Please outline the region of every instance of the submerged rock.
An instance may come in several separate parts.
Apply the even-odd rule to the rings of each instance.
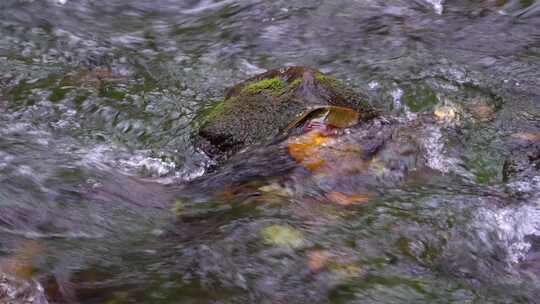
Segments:
[[[540,133],[526,133],[522,132],[511,135],[510,143],[511,147],[511,152],[506,158],[503,169],[503,177],[505,181],[524,180],[530,180],[535,177],[540,175]]]
[[[206,152],[212,155],[230,155],[249,145],[263,142],[276,137],[286,131],[291,124],[305,116],[315,109],[326,106],[333,106],[349,108],[357,112],[359,121],[365,121],[377,116],[376,112],[369,102],[367,97],[353,91],[345,86],[339,81],[316,70],[304,67],[290,67],[268,71],[234,86],[227,91],[224,100],[217,103],[212,107],[201,113],[195,121],[197,125],[198,144]]]
[[[44,293],[43,287],[38,283],[32,280],[26,280],[18,278],[2,273],[0,273],[0,303],[19,304],[47,304],[48,302]]]

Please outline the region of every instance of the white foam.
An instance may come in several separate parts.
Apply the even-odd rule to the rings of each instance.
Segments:
[[[520,180],[509,183],[507,185],[509,188],[518,193],[523,193],[521,194],[529,193],[536,194],[540,193],[540,176],[535,176],[531,179],[525,180]]]
[[[5,152],[1,151],[0,152],[0,169],[2,169],[8,166],[15,158],[14,156]]]
[[[205,0],[195,7],[191,9],[182,10],[181,13],[186,14],[198,14],[208,10],[214,10],[219,9],[225,6],[235,2],[235,0],[229,0],[219,1],[217,2],[213,0]]]
[[[439,171],[443,173],[449,173],[451,172],[469,178],[473,178],[475,176],[461,168],[461,160],[447,155],[446,152],[445,144],[440,127],[431,125],[431,126],[426,127],[424,136],[422,136],[422,141],[424,148],[424,156],[427,162],[427,165],[431,168]]]
[[[92,149],[85,151],[81,151],[81,159],[76,163],[79,165],[93,168],[97,168],[104,169],[112,165],[113,159],[111,155],[115,154],[114,150],[111,146],[105,145],[95,145]]]
[[[372,81],[368,83],[369,88],[372,90],[378,89],[380,87],[380,83],[376,81]]]
[[[169,174],[176,169],[176,163],[168,161],[164,161],[158,158],[150,157],[146,157],[142,155],[135,155],[128,159],[119,161],[120,164],[128,169],[135,169],[138,171],[142,171],[152,177],[161,177]]]
[[[398,88],[390,92],[393,98],[393,102],[394,108],[399,109],[403,108],[402,107],[402,104],[401,99],[404,93],[402,89]]]
[[[245,59],[242,59],[241,62],[242,66],[247,74],[250,75],[255,75],[260,74],[266,72],[266,70],[259,67],[251,63]]]
[[[440,15],[443,13],[444,8],[443,6],[444,0],[426,0],[428,3],[432,5],[436,13]]]
[[[407,105],[402,102],[402,98],[404,94],[404,92],[401,88],[397,88],[390,92],[391,96],[392,94],[393,101],[393,105],[396,110],[401,110],[405,115],[404,119],[400,120],[404,122],[408,121],[411,121],[417,118],[417,117],[416,113],[413,113]]]
[[[531,246],[531,244],[525,240],[525,236],[532,235],[540,236],[540,202],[538,199],[535,203],[518,207],[511,207],[493,210],[485,208],[480,210],[475,220],[474,227],[478,232],[479,237],[485,242],[490,245],[494,242],[499,242],[501,246],[507,250],[507,263],[518,263],[527,253]],[[493,236],[496,236],[495,241]]]

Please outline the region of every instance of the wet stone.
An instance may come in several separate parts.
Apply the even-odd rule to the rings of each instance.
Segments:
[[[505,181],[510,182],[520,180],[531,180],[540,175],[540,133],[532,132],[521,132],[510,135],[509,144],[511,147],[511,151],[505,161],[503,168],[503,177]]]
[[[367,97],[353,91],[334,78],[316,70],[304,67],[288,67],[269,71],[254,77],[232,87],[226,92],[224,100],[215,104],[198,115],[195,121],[197,131],[197,141],[200,148],[211,155],[230,155],[247,146],[264,142],[277,137],[281,134],[295,121],[300,119],[317,107],[332,106],[349,108],[357,112],[359,121],[366,121],[376,116],[376,112],[369,102]]]

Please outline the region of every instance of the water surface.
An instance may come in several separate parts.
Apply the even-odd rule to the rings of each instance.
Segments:
[[[537,303],[540,246],[540,177],[504,182],[501,174],[505,157],[510,153],[513,140],[538,134],[540,122],[540,1],[310,0],[306,1],[118,0],[99,2],[88,0],[3,0],[0,4],[0,246],[1,287],[7,290],[25,289],[36,294],[35,303],[389,303]],[[406,124],[449,108],[456,114],[444,123],[422,124],[417,129],[428,169],[410,182],[382,185],[367,203],[344,207],[328,202],[323,183],[303,174],[299,165],[275,151],[275,146],[259,148],[234,159],[217,172],[201,178],[212,162],[193,147],[190,123],[198,110],[221,99],[225,88],[264,70],[287,65],[308,65],[334,75],[370,95],[381,110]],[[175,213],[175,197],[189,198],[181,221]],[[273,243],[267,240],[268,231],[281,231],[289,241]],[[345,177],[330,176],[327,183],[358,185]],[[20,287],[5,277],[27,283]],[[96,196],[94,189],[109,189]]]

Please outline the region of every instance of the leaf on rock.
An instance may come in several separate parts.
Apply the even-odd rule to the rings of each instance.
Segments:
[[[346,128],[351,127],[357,124],[359,120],[359,113],[351,108],[332,106],[328,108],[328,113],[326,119],[326,123],[332,127],[341,128]]]
[[[285,131],[302,126],[310,122],[317,122],[317,124],[323,125],[335,128],[347,128],[358,124],[360,116],[358,112],[352,109],[346,107],[332,106],[318,106],[309,109],[306,111],[288,126]]]

